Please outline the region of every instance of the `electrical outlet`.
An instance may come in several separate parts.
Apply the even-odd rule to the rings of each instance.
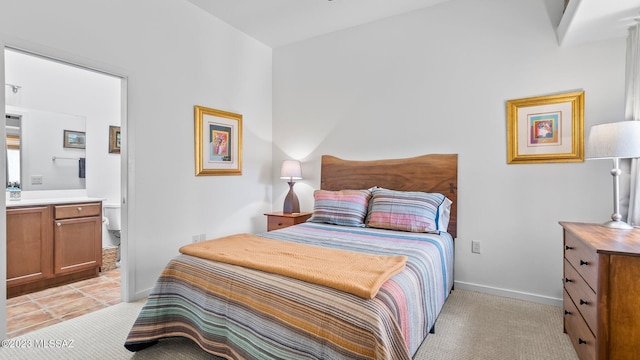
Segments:
[[[472,253],[480,254],[480,242],[478,241],[472,241]]]
[[[192,242],[195,243],[200,242],[201,236],[199,235],[193,235],[192,238]]]
[[[199,235],[199,241],[205,241],[206,239],[206,234],[203,233]]]

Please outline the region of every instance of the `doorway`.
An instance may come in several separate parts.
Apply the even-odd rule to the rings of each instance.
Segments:
[[[14,48],[4,48],[6,114],[20,119],[18,133],[19,155],[15,156],[15,145],[12,151],[12,164],[6,156],[7,167],[12,169],[13,182],[7,179],[7,185],[20,189],[22,199],[52,198],[79,197],[102,200],[112,208],[122,203],[122,181],[124,168],[120,156],[120,141],[126,117],[124,86],[126,80],[119,76]],[[21,320],[7,326],[7,337],[14,337],[41,327],[82,315],[89,309],[94,311],[122,300],[120,274],[120,230],[103,222],[102,231],[103,267],[100,276],[28,294],[17,300],[7,299],[7,320]],[[7,212],[16,205],[7,200]],[[20,174],[19,181],[15,181],[15,168]],[[51,125],[58,121],[65,125]],[[68,138],[67,131],[74,136]]]

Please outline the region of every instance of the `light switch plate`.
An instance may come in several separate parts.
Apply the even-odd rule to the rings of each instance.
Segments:
[[[42,185],[43,183],[43,176],[41,175],[31,175],[31,184],[34,185]]]

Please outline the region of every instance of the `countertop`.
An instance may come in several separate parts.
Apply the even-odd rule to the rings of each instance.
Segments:
[[[63,197],[41,198],[24,198],[20,200],[6,200],[6,208],[25,206],[36,206],[40,205],[61,204],[65,204],[85,202],[95,202],[104,201],[105,199],[82,196],[75,197]]]

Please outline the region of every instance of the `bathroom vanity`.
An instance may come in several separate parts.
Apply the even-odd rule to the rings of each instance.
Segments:
[[[102,262],[102,200],[87,198],[7,201],[6,217],[7,239],[7,297],[12,297],[79,280],[97,276]]]

